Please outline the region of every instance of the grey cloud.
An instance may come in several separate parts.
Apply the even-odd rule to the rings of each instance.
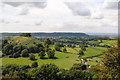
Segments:
[[[105,7],[103,8],[110,9],[118,9],[118,2],[105,2],[103,6]]]
[[[72,11],[75,15],[84,16],[90,16],[91,14],[90,10],[84,5],[80,2],[65,2],[65,3],[68,7],[68,8],[72,10]]]
[[[36,20],[35,25],[40,26],[38,25],[42,25],[43,21],[37,21]]]
[[[3,3],[11,6],[16,7],[23,5],[26,5],[32,7],[44,8],[48,5],[47,4],[46,0],[45,0],[41,2],[3,2]]]
[[[10,5],[14,7],[17,7],[25,3],[23,2],[2,2],[5,4]]]
[[[47,6],[47,2],[34,2],[33,5],[33,7],[44,8]]]
[[[47,4],[46,0],[41,1],[43,2],[2,2],[5,4],[15,7],[19,7],[20,6],[21,7],[21,11],[20,11],[19,15],[27,15],[29,13],[30,7],[44,8],[48,5]]]
[[[27,7],[22,7],[21,11],[20,11],[19,15],[25,15],[29,13],[29,8]]]
[[[1,18],[0,23],[9,24],[11,22],[4,20],[6,19],[2,19]]]

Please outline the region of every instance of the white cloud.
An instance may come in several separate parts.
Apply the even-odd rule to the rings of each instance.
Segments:
[[[66,5],[72,10],[75,15],[84,16],[90,16],[91,14],[89,9],[84,5],[80,2],[65,2]]]
[[[47,7],[41,7],[41,3],[39,8],[39,3],[38,3],[35,5],[33,5],[33,1],[31,5],[29,1],[29,4],[22,4],[16,7],[12,6],[7,4],[4,8],[1,8],[0,7],[0,11],[2,9],[3,10],[2,14],[3,13],[2,19],[6,20],[4,21],[9,21],[9,24],[1,23],[0,24],[2,24],[3,31],[18,31],[16,32],[23,31],[38,31],[42,32],[43,31],[48,32],[61,31],[74,32],[90,32],[113,33],[117,33],[118,26],[117,23],[118,22],[117,19],[118,15],[117,14],[117,10],[105,8],[102,7],[104,1],[102,0],[99,2],[84,2],[83,0],[79,0],[72,2],[71,2],[64,0],[47,0]],[[19,15],[20,13],[21,13],[26,15]],[[89,0],[84,0],[87,1]],[[94,1],[96,0],[91,0]],[[66,2],[68,3],[63,3]],[[75,15],[72,14],[74,13]]]
[[[109,9],[118,9],[118,1],[120,0],[114,0],[116,1],[110,0],[105,0],[104,4],[103,5],[104,8]]]

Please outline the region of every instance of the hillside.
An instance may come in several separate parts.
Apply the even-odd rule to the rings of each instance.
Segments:
[[[11,43],[17,44],[17,45],[30,46],[35,46],[36,43],[41,43],[41,41],[37,39],[29,37],[18,36],[14,36],[14,37],[9,38],[8,42]]]
[[[71,36],[75,36],[79,37],[84,36],[90,36],[84,33],[32,33],[32,37],[37,36],[41,36],[39,37],[43,36],[46,37],[50,36],[48,37],[52,36],[51,37],[64,36],[64,37]],[[18,36],[22,33],[2,33],[3,38],[5,36],[9,37],[10,36]]]

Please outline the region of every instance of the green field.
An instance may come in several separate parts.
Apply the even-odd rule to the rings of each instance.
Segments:
[[[38,56],[38,54],[35,54],[37,60],[34,60],[38,62],[39,66],[43,65],[44,64],[50,63],[54,63],[61,68],[65,68],[68,69],[75,63],[80,63],[80,61],[77,61],[78,57],[78,55],[70,54],[68,53],[56,52],[56,57],[59,59],[40,59]],[[3,58],[2,61],[2,65],[11,64],[12,62],[12,64],[27,65],[31,65],[34,61],[29,60],[29,58],[25,58],[21,57],[19,58]]]
[[[73,54],[78,52],[76,51],[75,50],[71,48],[67,48],[68,52],[72,52],[70,53],[56,52],[56,55],[54,55],[58,58],[56,59],[40,59],[38,56],[38,54],[33,54],[35,55],[37,60],[34,60],[38,62],[39,66],[44,65],[42,64],[53,63],[55,64],[61,68],[69,69],[74,63],[81,63],[80,59],[79,59],[77,54]],[[93,57],[93,59],[88,63],[91,65],[95,65],[99,63],[95,62],[95,60],[100,58],[101,57],[100,53],[101,55],[101,51],[106,50],[106,48],[98,47],[91,47],[87,48],[87,51],[86,51],[84,56],[82,57]],[[34,61],[29,60],[29,58],[22,58],[24,57],[16,58],[8,58],[6,57],[2,59],[2,65],[11,64],[27,65],[31,65]],[[75,49],[77,49],[76,47]]]
[[[36,56],[36,60],[32,61],[33,60],[29,60],[29,58],[20,57],[18,58],[10,58],[6,57],[0,58],[1,61],[2,59],[2,66],[9,64],[27,65],[31,65],[34,61],[37,61],[39,65],[40,66],[44,64],[50,63],[54,63],[55,64],[59,67],[61,68],[68,69],[75,63],[81,63],[80,58],[77,57],[79,56],[78,53],[80,49],[78,46],[78,45],[74,48],[66,47],[67,51],[66,53],[56,51],[55,53],[56,53],[55,55],[56,59],[48,59],[46,54],[45,59],[40,59],[38,55],[38,53],[31,53],[34,54]],[[94,65],[99,64],[101,59],[104,56],[101,53],[106,50],[108,49],[105,47],[95,47],[89,46],[91,47],[87,47],[85,52],[84,53],[83,57],[82,55],[81,58],[86,58],[91,60],[88,63],[88,64],[93,66]],[[25,37],[16,36],[11,38],[10,37],[9,43],[15,43],[23,45],[28,47],[29,46],[33,46],[37,43],[43,43],[43,42],[37,39],[33,38]],[[100,43],[100,45],[111,45],[116,43],[116,40],[103,40],[103,43]],[[96,41],[89,41],[89,43],[94,44],[92,43],[97,44],[100,42]],[[54,49],[55,45],[50,45],[49,47],[52,49]],[[2,54],[1,51],[0,54]],[[64,40],[63,38],[62,40]],[[62,47],[61,49],[63,49]]]

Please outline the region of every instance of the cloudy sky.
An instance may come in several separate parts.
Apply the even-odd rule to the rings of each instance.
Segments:
[[[3,32],[26,32],[24,31],[31,32],[76,32],[95,33],[117,33],[118,29],[118,2],[119,0],[110,0],[69,0],[17,0],[17,2],[14,1],[16,0],[4,0],[0,2],[0,31]]]

